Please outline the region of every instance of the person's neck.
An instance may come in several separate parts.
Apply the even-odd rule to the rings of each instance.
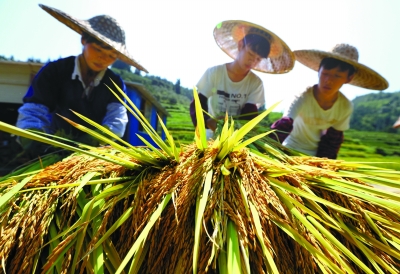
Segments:
[[[234,62],[226,64],[226,66],[229,78],[234,82],[239,82],[244,79],[249,72],[251,70],[245,70],[242,68],[240,66],[237,62],[234,61]]]
[[[339,95],[339,91],[336,92],[331,94],[326,94],[319,92],[319,88],[316,84],[313,88],[313,93],[314,97],[322,109],[327,110],[331,108],[333,106],[337,99]]]
[[[98,72],[91,70],[87,64],[85,59],[83,55],[81,54],[79,57],[79,63],[82,80],[85,84],[87,86],[93,81],[98,73]]]

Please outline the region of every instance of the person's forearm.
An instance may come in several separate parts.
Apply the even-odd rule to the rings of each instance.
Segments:
[[[289,117],[282,117],[282,118],[276,121],[271,125],[271,129],[273,129],[278,130],[273,134],[268,135],[273,139],[280,142],[281,143],[284,141],[293,129],[293,119]]]
[[[37,129],[47,133],[50,133],[51,116],[47,107],[41,104],[33,103],[25,103],[20,107],[18,111],[19,113],[17,121],[16,126],[22,129]]]
[[[126,109],[121,103],[117,103],[115,102],[107,105],[107,112],[105,116],[102,121],[102,125],[107,127],[114,133],[118,136],[121,137],[124,135],[128,121],[128,117]]]
[[[242,116],[241,119],[246,120],[250,120],[254,118],[258,115],[258,109],[256,105],[251,103],[246,103],[242,109],[240,114],[242,115],[247,114],[249,115]]]
[[[322,136],[320,141],[318,145],[318,149],[316,155],[318,157],[325,157],[331,159],[336,159],[340,148],[342,143],[343,143],[344,137],[343,131],[339,131],[334,129],[335,128],[330,127],[324,135]]]

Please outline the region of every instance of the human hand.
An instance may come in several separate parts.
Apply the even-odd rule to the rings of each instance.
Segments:
[[[208,128],[215,132],[215,131],[217,127],[217,125],[219,121],[224,119],[226,117],[222,116],[219,116],[215,118],[210,118],[206,120],[206,124],[207,128]]]
[[[215,119],[211,118],[208,118],[206,122],[207,128],[212,129],[210,130],[215,131],[217,126],[217,121]]]

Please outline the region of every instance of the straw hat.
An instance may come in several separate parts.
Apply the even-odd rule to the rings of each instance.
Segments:
[[[379,90],[384,90],[388,88],[388,82],[379,74],[373,70],[366,66],[358,62],[359,57],[358,52],[356,48],[350,45],[346,44],[337,44],[331,51],[327,52],[316,50],[298,50],[294,51],[297,61],[310,68],[316,71],[320,70],[319,69],[320,62],[325,58],[334,58],[344,62],[348,63],[354,67],[356,71],[353,80],[348,84],[350,84],[368,89]]]
[[[283,40],[282,40],[272,32],[258,25],[244,21],[234,20],[227,21],[223,21],[216,26],[214,30],[214,37],[216,42],[221,49],[232,58],[236,59],[238,52],[238,42],[244,38],[247,34],[252,33],[264,36],[271,43],[271,49],[268,58],[263,58],[260,62],[254,69],[258,71],[277,74],[289,72],[293,67],[295,62],[295,58],[293,53]]]
[[[80,34],[83,32],[87,33],[119,52],[118,59],[143,71],[149,72],[137,62],[133,58],[129,53],[126,47],[125,40],[125,32],[115,19],[107,15],[102,15],[96,16],[87,20],[83,20],[77,19],[59,10],[39,3],[40,7],[61,22]]]
[[[399,128],[400,126],[400,116],[395,123],[394,122],[393,128]]]

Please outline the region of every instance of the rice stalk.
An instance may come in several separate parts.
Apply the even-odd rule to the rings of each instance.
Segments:
[[[82,146],[72,155],[46,168],[24,175],[9,177],[0,182],[0,272],[15,273],[32,273],[36,271],[59,273],[317,273],[400,273],[400,196],[375,187],[380,185],[400,192],[400,172],[369,166],[365,164],[309,157],[283,147],[267,137],[269,132],[260,133],[253,129],[271,109],[244,125],[226,117],[215,140],[207,141],[202,127],[196,128],[195,143],[177,149],[168,132],[167,144],[157,135],[134,104],[128,108],[142,123],[160,149],[153,147],[137,148],[121,145],[72,122],[77,127],[109,143],[110,147],[96,148]],[[23,131],[0,124],[0,129],[28,135]],[[202,126],[202,110],[197,108],[197,114]],[[96,129],[100,126],[88,120]],[[106,131],[106,136],[116,137]]]

